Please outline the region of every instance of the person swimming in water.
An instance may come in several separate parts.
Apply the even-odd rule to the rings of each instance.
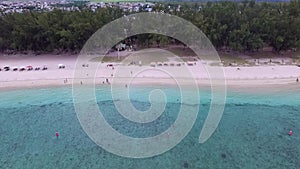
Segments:
[[[59,137],[59,133],[57,132],[55,134],[57,139]]]
[[[293,134],[293,131],[291,129],[288,134],[290,136],[294,135]]]

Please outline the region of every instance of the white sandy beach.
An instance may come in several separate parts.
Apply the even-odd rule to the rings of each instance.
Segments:
[[[0,71],[0,89],[10,88],[37,87],[46,86],[56,86],[71,85],[73,81],[76,64],[77,56],[59,55],[21,56],[23,57],[9,55],[9,56],[2,55],[0,58],[0,67],[2,68],[7,65],[11,67],[29,66],[38,67],[48,66],[48,70],[16,71]],[[144,84],[174,84],[174,78],[183,79],[187,76],[179,76],[180,72],[187,70],[191,72],[199,85],[211,85],[210,77],[213,76],[206,71],[209,70],[220,69],[220,66],[210,66],[199,61],[198,60],[194,66],[160,66],[152,67],[149,65],[140,66],[134,65],[117,65],[120,63],[101,63],[89,62],[90,65],[95,64],[99,65],[95,76],[88,74],[84,77],[82,81],[86,82],[88,78],[91,83],[95,79],[95,83],[100,85],[108,79],[111,82],[116,81],[127,84],[129,83]],[[295,84],[298,77],[300,80],[300,68],[295,65],[259,65],[261,66],[242,67],[238,66],[232,67],[223,67],[224,75],[227,86],[263,86],[276,85]],[[58,64],[62,64],[66,65],[66,69],[58,69]],[[91,66],[83,68],[93,73]],[[114,69],[111,67],[107,67],[108,64],[114,64]],[[82,64],[77,66],[82,68]],[[176,73],[173,75],[168,75]]]

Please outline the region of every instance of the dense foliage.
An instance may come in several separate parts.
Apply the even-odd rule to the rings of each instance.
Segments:
[[[300,48],[300,1],[295,1],[288,3],[256,3],[252,1],[243,3],[226,2],[199,4],[181,4],[180,11],[176,10],[177,7],[168,4],[159,4],[155,5],[154,10],[159,12],[163,11],[169,13],[179,16],[190,21],[201,29],[208,37],[217,49],[227,49],[241,52],[246,51],[255,51],[261,49],[265,46],[271,46],[277,52],[292,49]],[[40,51],[44,52],[61,51],[76,51],[80,50],[86,41],[95,31],[111,21],[129,13],[117,8],[101,8],[94,12],[88,9],[83,9],[80,11],[71,11],[55,10],[51,12],[41,12],[31,11],[23,13],[1,14],[0,21],[0,51]],[[163,42],[168,43],[170,39],[157,35],[143,35],[136,37],[138,45],[148,44],[152,42]]]

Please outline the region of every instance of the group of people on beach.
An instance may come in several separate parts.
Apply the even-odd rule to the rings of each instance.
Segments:
[[[68,81],[67,77],[65,80],[64,78],[64,83],[65,85]]]

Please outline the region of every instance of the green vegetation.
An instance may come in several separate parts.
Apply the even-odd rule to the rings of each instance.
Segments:
[[[36,12],[32,11],[19,14],[20,13],[6,14],[0,18],[0,50],[26,51],[27,50],[47,52],[51,52],[56,50],[63,51],[71,51],[80,50],[88,38],[99,28],[113,20],[118,18],[123,15],[120,9],[106,8],[108,9],[100,9],[95,12],[89,10],[75,11],[69,11],[55,10],[52,12]]]
[[[156,4],[153,10],[159,12],[164,11],[171,14],[179,16],[191,22],[203,31],[219,51],[253,52],[260,51],[266,46],[270,46],[275,53],[290,50],[295,50],[300,48],[300,1],[293,1],[289,3],[256,3],[252,1],[243,3],[227,2],[220,2],[216,3],[208,2],[200,5],[196,3],[190,4],[181,4],[180,12],[171,4]],[[117,7],[112,8],[103,8],[99,9],[94,12],[84,8],[79,11],[71,11],[55,10],[51,12],[43,12],[31,11],[20,14],[18,13],[7,14],[1,13],[0,20],[0,50],[3,52],[11,51],[15,52],[22,51],[49,52],[58,51],[58,52],[79,51],[83,46],[86,41],[95,31],[111,21],[126,15],[130,14]],[[138,48],[146,48],[154,45],[159,46],[163,46],[176,43],[181,43],[167,37],[153,34],[144,34],[127,39],[129,44],[135,43]],[[175,10],[170,11],[169,5]]]

